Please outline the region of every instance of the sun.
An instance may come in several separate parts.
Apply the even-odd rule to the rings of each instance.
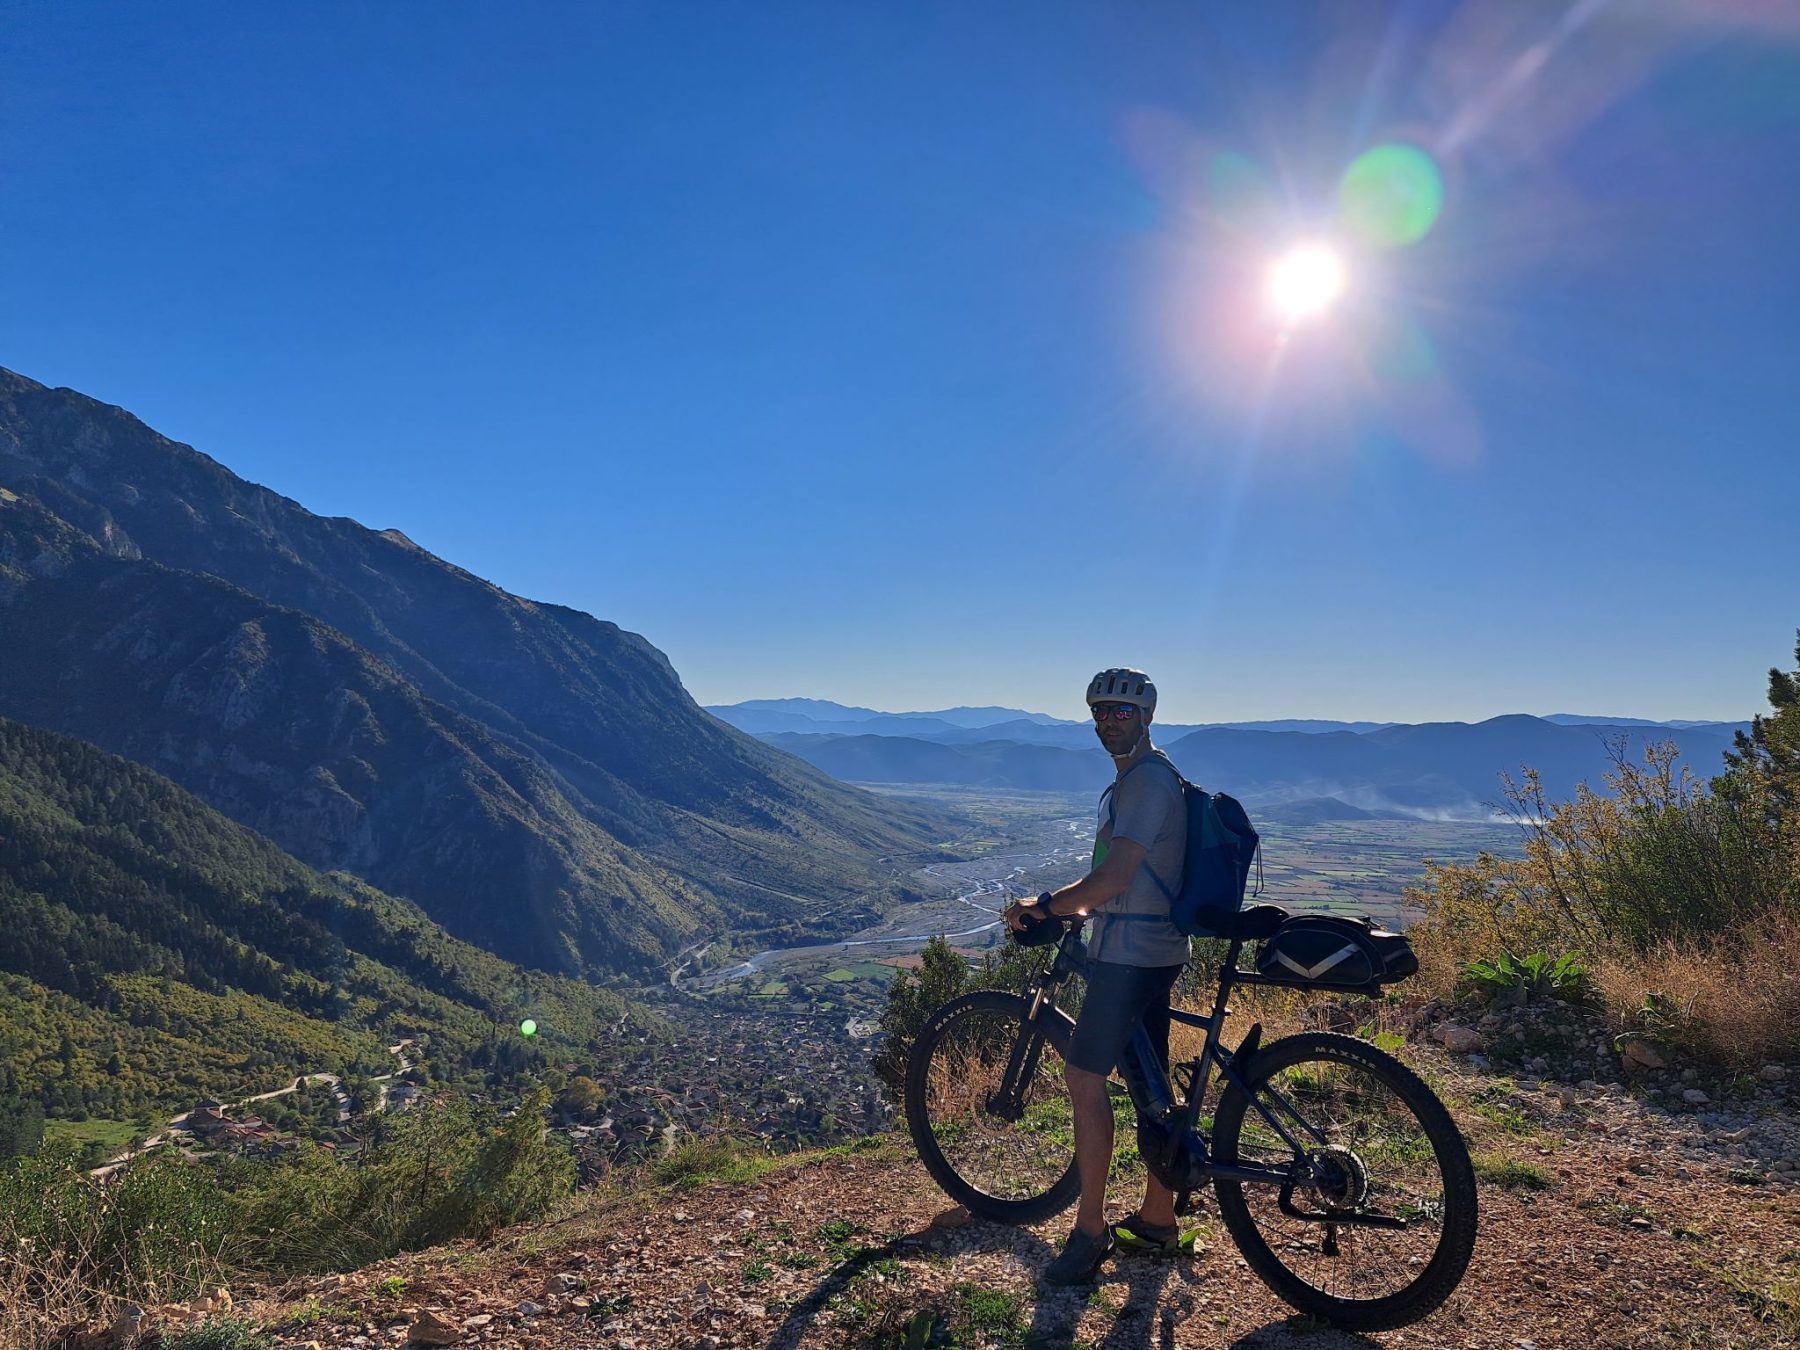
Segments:
[[[1272,309],[1284,323],[1291,325],[1313,319],[1327,312],[1346,289],[1347,273],[1342,260],[1336,251],[1323,244],[1309,243],[1296,246],[1276,258],[1270,266],[1267,279],[1267,296]]]

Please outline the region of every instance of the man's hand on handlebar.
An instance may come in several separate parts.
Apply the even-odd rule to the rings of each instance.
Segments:
[[[1002,914],[1002,918],[1013,932],[1023,932],[1028,925],[1034,925],[1051,916],[1049,905],[1049,892],[1028,900],[1016,900],[1007,905]]]

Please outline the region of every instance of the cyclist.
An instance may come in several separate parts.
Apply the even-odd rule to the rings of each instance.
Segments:
[[[1188,939],[1170,920],[1168,896],[1180,885],[1186,846],[1186,811],[1178,773],[1149,737],[1158,694],[1142,671],[1113,667],[1094,676],[1085,695],[1101,742],[1114,761],[1117,777],[1102,795],[1092,869],[1083,879],[1030,902],[1013,902],[1003,914],[1010,927],[1018,931],[1045,911],[1058,916],[1095,914],[1085,973],[1086,994],[1066,1058],[1066,1078],[1072,1106],[1080,1195],[1075,1226],[1060,1255],[1047,1265],[1042,1277],[1051,1284],[1087,1282],[1114,1248],[1171,1251],[1179,1240],[1173,1193],[1149,1176],[1140,1207],[1111,1228],[1105,1218],[1106,1183],[1114,1144],[1114,1122],[1106,1082],[1142,1022],[1167,1066],[1170,992],[1189,955]]]

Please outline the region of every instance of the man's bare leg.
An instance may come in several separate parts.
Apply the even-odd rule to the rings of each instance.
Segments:
[[[1076,1158],[1080,1189],[1076,1228],[1091,1237],[1098,1237],[1106,1232],[1105,1199],[1114,1141],[1114,1122],[1105,1077],[1067,1064],[1065,1072],[1073,1113]]]
[[[1147,1176],[1143,1200],[1137,1212],[1140,1219],[1146,1224],[1154,1228],[1165,1228],[1178,1224],[1174,1209],[1175,1193],[1151,1176]],[[1079,1158],[1079,1142],[1077,1152]]]

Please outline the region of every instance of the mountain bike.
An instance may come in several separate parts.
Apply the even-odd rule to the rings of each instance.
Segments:
[[[1119,1069],[1136,1112],[1138,1152],[1149,1170],[1181,1198],[1177,1210],[1190,1212],[1193,1192],[1212,1186],[1221,1219],[1250,1268],[1294,1308],[1353,1331],[1385,1330],[1418,1321],[1444,1303],[1469,1266],[1477,1230],[1477,1193],[1467,1146],[1444,1106],[1417,1075],[1375,1044],[1346,1034],[1302,1033],[1263,1044],[1260,1022],[1231,1050],[1220,1039],[1231,993],[1242,986],[1321,987],[1318,981],[1292,972],[1237,968],[1245,943],[1271,938],[1289,921],[1286,911],[1263,904],[1214,925],[1228,945],[1210,1015],[1171,1009],[1171,1019],[1206,1032],[1200,1056],[1174,1066],[1180,1096],[1141,1025]],[[927,1171],[948,1194],[978,1216],[1015,1225],[1041,1221],[1069,1207],[1078,1193],[1072,1121],[1063,1070],[1074,1022],[1055,1000],[1085,961],[1080,920],[1045,919],[1063,928],[1053,959],[1028,982],[1024,995],[982,990],[951,1001],[930,1015],[908,1059],[904,1098],[908,1127]],[[1222,1086],[1209,1112],[1208,1087],[1215,1076]]]

